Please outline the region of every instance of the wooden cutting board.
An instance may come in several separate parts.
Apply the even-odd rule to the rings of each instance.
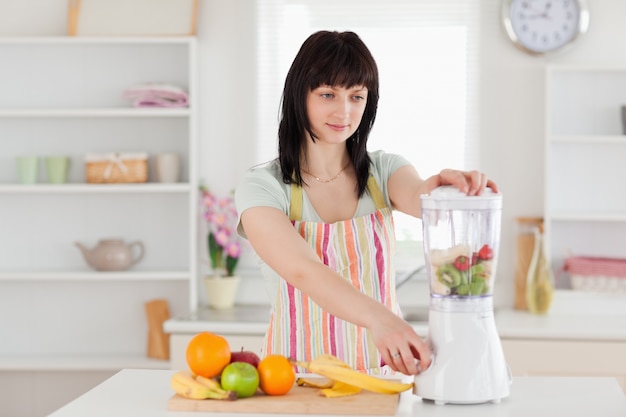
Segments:
[[[392,416],[396,414],[399,400],[399,394],[380,394],[367,391],[362,391],[355,395],[336,398],[325,398],[319,394],[319,389],[294,385],[288,394],[281,396],[270,396],[260,393],[250,397],[233,401],[211,400],[194,400],[186,399],[176,394],[168,402],[168,411],[192,411],[238,413],[308,414],[364,415],[381,415]]]

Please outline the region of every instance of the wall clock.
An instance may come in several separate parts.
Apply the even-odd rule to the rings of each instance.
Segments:
[[[589,11],[586,0],[503,0],[502,13],[502,22],[507,34],[514,45],[528,53],[536,55],[551,53],[571,44],[581,35],[587,31],[589,23]]]

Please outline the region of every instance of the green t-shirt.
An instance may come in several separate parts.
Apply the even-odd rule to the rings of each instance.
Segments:
[[[291,185],[283,182],[278,160],[274,160],[265,164],[256,166],[248,170],[236,189],[235,196],[236,207],[240,216],[247,208],[263,206],[276,208],[289,215],[291,192]],[[369,152],[371,162],[370,171],[375,178],[388,206],[392,206],[388,194],[387,182],[392,173],[401,166],[408,165],[409,161],[402,156],[381,151]],[[264,277],[270,298],[273,302],[277,290],[279,276],[259,258],[259,266]],[[359,200],[355,217],[360,217],[374,212],[376,207],[369,193],[364,193]],[[323,222],[309,200],[305,191],[303,194],[302,221]],[[237,231],[243,238],[247,237],[239,220]]]
[[[235,200],[238,213],[242,213],[248,208],[261,206],[277,208],[289,216],[291,192],[291,185],[283,183],[278,160],[274,160],[268,163],[250,168],[237,187],[235,195]],[[402,156],[381,151],[369,152],[372,163],[370,169],[387,203],[390,207],[390,202],[387,189],[387,182],[392,173],[400,167],[410,163]],[[303,202],[302,221],[323,222],[306,195],[303,191]],[[358,203],[355,218],[375,212],[374,202],[368,193],[364,193]],[[242,227],[238,222],[238,231],[241,236],[246,237]]]

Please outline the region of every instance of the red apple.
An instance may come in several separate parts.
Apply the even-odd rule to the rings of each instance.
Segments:
[[[240,352],[231,352],[231,363],[236,362],[244,362],[248,363],[252,365],[256,368],[259,364],[260,360],[259,356],[255,353],[251,351],[245,351],[242,347]]]

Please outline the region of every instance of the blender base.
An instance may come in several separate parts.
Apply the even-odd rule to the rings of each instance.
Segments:
[[[468,300],[431,300],[431,307],[429,313],[429,334],[427,340],[433,350],[433,360],[429,368],[415,377],[414,394],[424,399],[431,400],[440,406],[447,403],[460,404],[473,404],[489,402],[498,403],[509,394],[509,387],[512,381],[511,373],[505,359],[500,340],[495,324],[491,297],[485,297]]]

